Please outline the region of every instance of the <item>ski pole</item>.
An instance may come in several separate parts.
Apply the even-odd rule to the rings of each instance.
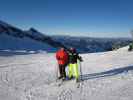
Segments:
[[[82,80],[82,68],[80,60],[78,60],[80,73],[79,80],[83,81]]]
[[[56,82],[58,79],[58,69],[59,71],[58,66],[58,62],[56,65]]]

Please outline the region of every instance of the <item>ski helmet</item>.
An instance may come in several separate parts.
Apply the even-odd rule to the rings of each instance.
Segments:
[[[71,52],[76,52],[76,49],[72,47],[70,49]]]

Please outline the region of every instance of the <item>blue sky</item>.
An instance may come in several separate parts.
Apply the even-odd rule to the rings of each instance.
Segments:
[[[0,20],[2,20],[14,25],[25,30],[31,27],[33,27],[39,30],[40,31],[50,35],[56,35],[54,34],[63,35],[70,35],[81,36],[102,37],[130,37],[130,30],[133,29],[133,0],[0,0]]]

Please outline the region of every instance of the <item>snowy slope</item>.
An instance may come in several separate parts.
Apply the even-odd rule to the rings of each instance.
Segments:
[[[127,51],[127,47],[120,49],[116,51],[105,52],[101,53],[93,53],[80,55],[82,56],[84,61],[82,64],[82,73],[83,71],[82,79],[85,81],[82,81],[79,88],[77,88],[78,83],[76,85],[75,81],[71,81],[63,83],[59,88],[58,83],[60,83],[61,82],[56,82],[56,65],[55,54],[49,53],[41,53],[37,54],[9,56],[9,57],[4,56],[0,56],[0,100],[132,100],[133,96],[133,84],[132,86],[133,80],[133,52],[129,52]]]
[[[57,50],[53,47],[52,47],[49,45],[45,43],[38,42],[32,39],[26,37],[22,38],[13,37],[9,35],[3,34],[1,34],[0,37],[0,50],[8,50],[21,51],[25,51],[25,52],[29,51],[33,51],[38,52],[36,51],[42,50],[47,52],[51,52]]]

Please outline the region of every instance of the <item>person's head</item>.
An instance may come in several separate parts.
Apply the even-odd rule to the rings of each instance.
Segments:
[[[71,46],[70,50],[72,53],[76,52],[76,49],[72,47]]]
[[[61,47],[60,49],[61,51],[65,51],[65,48]]]

